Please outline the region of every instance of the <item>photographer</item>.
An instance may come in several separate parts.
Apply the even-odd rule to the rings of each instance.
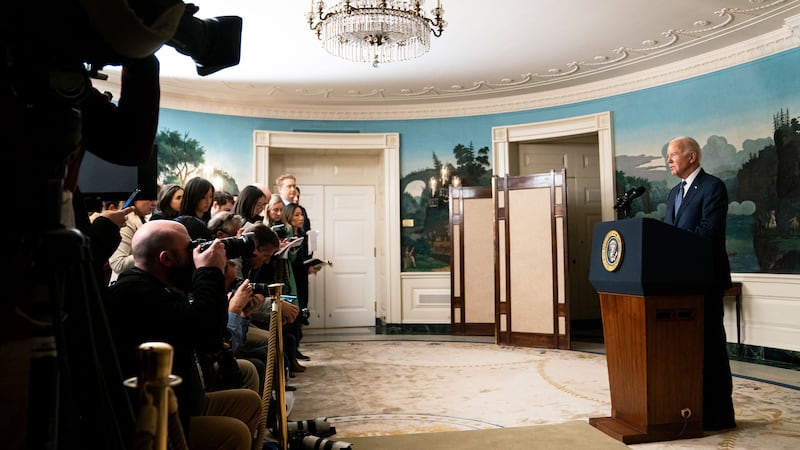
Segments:
[[[223,273],[227,259],[224,245],[216,240],[205,248],[195,247],[192,251],[189,235],[182,225],[173,221],[153,221],[144,224],[135,235],[132,243],[135,267],[122,273],[116,283],[110,287],[109,314],[113,325],[115,341],[125,375],[135,374],[137,370],[137,349],[140,342],[163,341],[174,347],[173,372],[184,380],[175,389],[178,399],[179,411],[190,448],[249,448],[251,439],[256,434],[262,402],[256,393],[248,389],[232,389],[206,393],[197,363],[196,350],[210,339],[220,343],[220,320],[226,320],[228,306]],[[223,415],[239,420],[235,421],[214,417]],[[190,290],[193,297],[190,303],[187,294]],[[231,446],[231,439],[239,441]]]

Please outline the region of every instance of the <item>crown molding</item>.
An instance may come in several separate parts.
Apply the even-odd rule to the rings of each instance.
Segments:
[[[659,86],[688,79],[753,61],[800,46],[800,14],[785,19],[783,26],[776,30],[751,39],[697,56],[618,77],[545,91],[473,100],[438,102],[434,101],[411,104],[400,104],[387,99],[384,103],[365,105],[327,105],[299,104],[279,105],[240,103],[166,91],[161,92],[161,108],[225,115],[276,119],[348,121],[355,120],[405,120],[472,116],[532,110],[593,100]],[[101,90],[108,90],[117,95],[119,91],[119,73],[111,72],[107,81],[94,81],[94,86]]]

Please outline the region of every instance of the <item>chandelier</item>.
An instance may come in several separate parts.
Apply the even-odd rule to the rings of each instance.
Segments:
[[[346,0],[338,2],[328,8],[322,0],[316,2],[312,0],[308,20],[311,30],[315,31],[325,50],[331,54],[351,61],[371,63],[375,67],[382,63],[407,60],[419,57],[429,51],[431,34],[440,38],[446,23],[443,19],[443,11],[440,0],[431,12],[433,18],[426,17],[422,9],[423,0]]]

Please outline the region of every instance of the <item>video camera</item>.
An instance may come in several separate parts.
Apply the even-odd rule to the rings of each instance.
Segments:
[[[196,66],[197,73],[202,76],[209,75],[225,68],[239,65],[241,48],[242,18],[237,16],[221,16],[205,19],[201,19],[194,16],[201,8],[191,3],[183,4],[182,0],[168,0],[157,2],[150,0],[126,0],[130,8],[146,27],[155,26],[163,21],[178,20],[175,31],[171,38],[160,42],[172,47],[177,51],[192,58]],[[106,49],[89,55],[86,62],[90,77],[101,79],[108,77],[98,71],[105,65],[124,64],[131,54],[117,53],[113,50]],[[169,9],[184,5],[183,12],[179,20],[166,13]],[[142,39],[153,39],[148,36]]]
[[[252,256],[255,249],[254,233],[250,232],[246,232],[239,236],[223,238],[219,240],[225,248],[227,258],[232,259]],[[196,239],[191,241],[190,250],[199,247],[202,253],[212,245],[214,241],[205,239]]]
[[[193,16],[200,9],[188,3],[173,38],[166,43],[180,53],[191,57],[195,61],[197,73],[201,76],[205,76],[226,68],[238,65],[240,61],[242,18],[237,16],[222,16],[205,19],[200,19]]]

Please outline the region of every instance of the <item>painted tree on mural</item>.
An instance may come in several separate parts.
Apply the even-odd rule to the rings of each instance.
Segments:
[[[183,185],[192,173],[205,162],[205,149],[196,139],[190,138],[188,132],[181,134],[177,131],[164,129],[157,134],[155,142],[159,149],[158,164],[158,172],[164,183],[175,183]]]
[[[182,134],[174,130],[163,129],[157,134],[155,142],[159,149],[158,164],[159,179],[164,183],[175,183],[183,185],[191,178],[195,176],[201,176],[210,180],[220,189],[238,195],[238,187],[234,179],[225,171],[219,168],[204,166],[206,149],[195,139],[189,137],[188,131]]]

